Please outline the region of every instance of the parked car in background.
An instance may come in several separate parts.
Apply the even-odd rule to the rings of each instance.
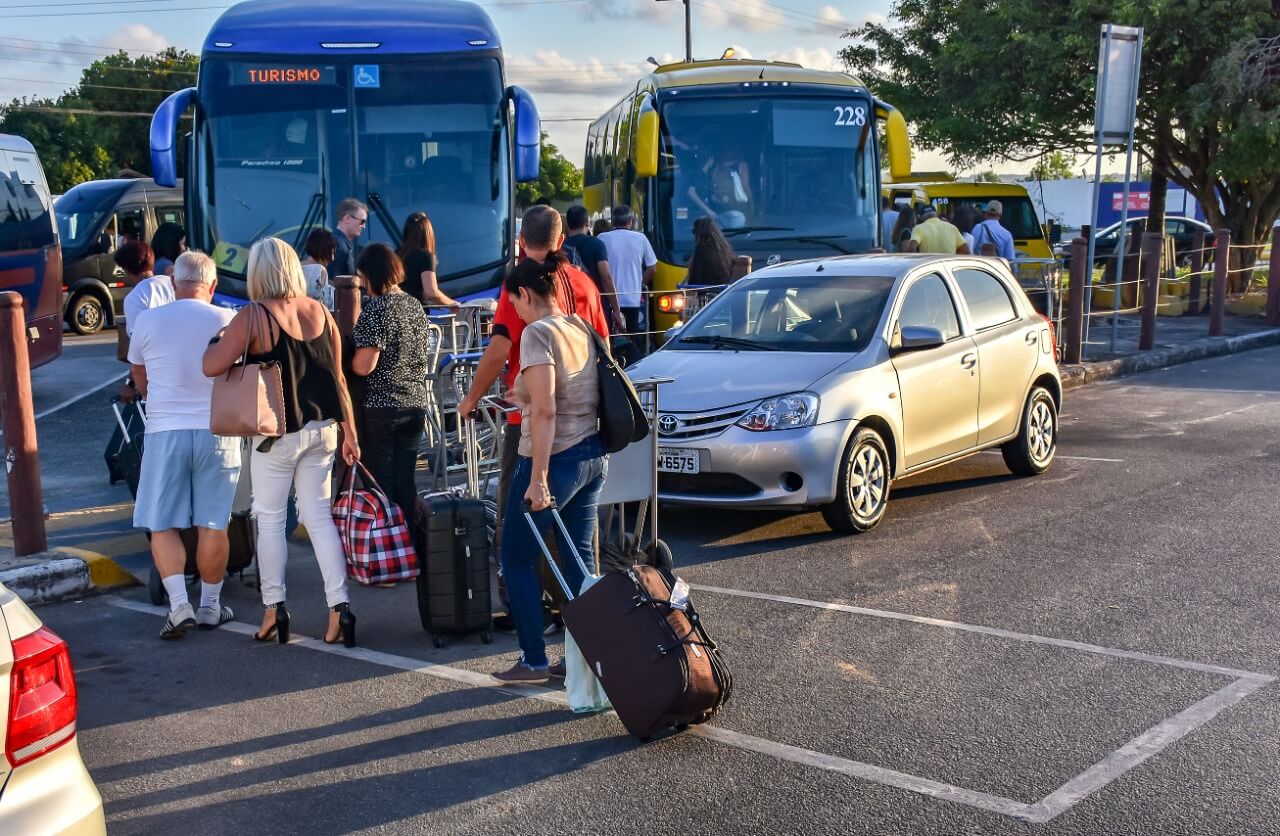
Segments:
[[[0,705],[6,704],[4,725],[0,732],[5,757],[0,760],[0,834],[81,834],[99,836],[106,833],[102,799],[81,758],[75,737],[78,698],[68,647],[15,594],[0,584]]]
[[[1192,218],[1176,216],[1165,216],[1165,234],[1173,239],[1177,263],[1181,266],[1189,265],[1196,231],[1204,232],[1204,247],[1211,248],[1215,238],[1213,228],[1205,222]],[[1120,221],[1100,230],[1096,237],[1094,259],[1095,265],[1114,257],[1119,240]],[[1140,236],[1145,229],[1146,217],[1130,218],[1126,237]],[[1064,270],[1070,265],[1070,242],[1062,242],[1054,249],[1062,260]]]
[[[92,181],[75,186],[57,200],[55,208],[63,245],[63,288],[65,299],[64,319],[74,332],[89,335],[111,325],[122,312],[123,299],[128,292],[124,271],[114,263],[113,254],[120,244],[131,238],[149,242],[160,224],[171,221],[182,225],[185,218],[182,189],[161,189],[149,178]]]
[[[728,287],[674,334],[662,348],[633,367],[636,377],[674,378],[662,391],[662,412],[657,418],[660,496],[667,501],[714,506],[819,508],[833,530],[859,533],[875,526],[885,514],[891,482],[990,448],[999,448],[1012,471],[1029,476],[1049,469],[1056,451],[1058,413],[1062,394],[1051,324],[1036,312],[1003,262],[990,258],[928,255],[868,255],[795,262],[761,270]]]

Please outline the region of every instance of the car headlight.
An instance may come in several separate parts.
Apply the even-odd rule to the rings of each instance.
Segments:
[[[754,407],[736,423],[749,431],[765,431],[789,429],[811,426],[816,423],[820,400],[816,394],[805,392],[780,396],[762,401]]]

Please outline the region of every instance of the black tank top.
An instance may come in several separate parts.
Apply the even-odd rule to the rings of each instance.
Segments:
[[[341,421],[343,417],[327,318],[321,334],[310,340],[295,339],[285,331],[266,305],[260,307],[267,313],[275,340],[272,348],[265,352],[251,353],[246,357],[248,362],[277,362],[281,365],[286,418],[286,432],[295,433],[309,422],[328,420]]]

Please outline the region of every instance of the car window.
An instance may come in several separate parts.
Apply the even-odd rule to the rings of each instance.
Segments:
[[[0,199],[6,204],[0,236],[5,250],[36,248],[50,246],[55,242],[54,227],[50,217],[50,207],[43,195],[43,181],[37,161],[31,153],[10,150],[0,161],[4,162],[0,175],[3,179],[3,189],[0,193]]]
[[[145,209],[139,208],[123,209],[115,214],[115,225],[118,237],[114,243],[113,250],[130,240],[145,241]]]
[[[955,277],[962,296],[968,308],[974,328],[979,331],[1005,323],[1017,318],[1017,312],[1003,283],[986,271],[978,269],[961,269],[955,271]]]
[[[934,328],[941,332],[945,340],[950,340],[960,335],[960,328],[953,300],[942,278],[936,274],[931,274],[915,281],[908,291],[899,316],[899,326],[903,328],[910,327],[921,327]]]
[[[162,224],[169,222],[175,223],[181,226],[184,221],[184,213],[182,207],[167,206],[157,206],[156,213],[157,227]]]

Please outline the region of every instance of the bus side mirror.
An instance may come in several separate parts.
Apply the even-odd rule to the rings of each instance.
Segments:
[[[155,182],[161,186],[171,188],[176,186],[177,176],[177,128],[179,120],[194,101],[197,90],[193,87],[174,92],[160,104],[153,117],[150,130],[150,150],[152,171]]]
[[[659,120],[657,111],[653,109],[651,101],[647,98],[640,111],[636,136],[635,157],[635,173],[638,178],[654,177],[658,174],[659,158]]]
[[[528,92],[517,86],[508,87],[508,94],[514,103],[515,109],[515,176],[516,182],[532,182],[538,180],[540,168],[541,136],[540,119],[535,102]]]
[[[910,177],[912,172],[911,152],[906,120],[899,111],[884,103],[877,101],[875,107],[876,116],[885,122],[885,150],[889,165],[890,179],[898,183]]]

